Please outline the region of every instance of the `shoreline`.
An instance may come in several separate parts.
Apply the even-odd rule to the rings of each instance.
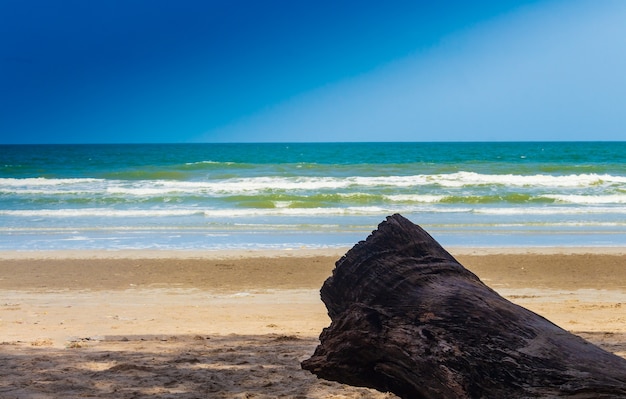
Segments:
[[[0,260],[53,259],[208,259],[235,259],[252,258],[336,256],[338,260],[352,247],[329,247],[327,248],[297,248],[275,249],[240,249],[196,250],[179,249],[171,250],[147,249],[126,249],[122,250],[104,249],[56,250],[0,250]],[[444,248],[454,256],[473,255],[522,255],[526,254],[557,255],[601,254],[612,255],[626,255],[626,246],[506,246],[480,247],[458,246],[448,246]]]

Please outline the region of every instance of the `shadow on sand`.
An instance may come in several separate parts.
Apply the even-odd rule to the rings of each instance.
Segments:
[[[321,380],[300,368],[300,362],[310,356],[318,343],[317,339],[278,335],[262,335],[192,336],[178,335],[174,336],[110,336],[100,340],[81,339],[70,342],[63,348],[57,348],[41,343],[7,342],[0,344],[0,397],[25,399],[48,398],[176,398],[180,399],[199,398],[397,398],[393,395]],[[607,350],[624,356],[626,352],[626,334],[595,332],[576,332],[583,338]]]
[[[300,362],[310,356],[318,343],[316,339],[279,335],[244,336],[240,335],[216,336],[178,336],[110,336],[101,340],[83,339],[69,342],[65,348],[55,348],[42,343],[3,343],[0,347],[0,397],[5,398],[173,398],[394,398],[396,396],[362,388],[357,388],[317,379],[314,375],[300,368]]]

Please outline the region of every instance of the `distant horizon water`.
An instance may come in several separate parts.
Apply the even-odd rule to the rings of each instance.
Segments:
[[[413,142],[120,144],[46,144],[0,145],[0,250],[122,250],[126,249],[167,250],[267,249],[348,247],[367,237],[387,216],[398,212],[426,230],[444,246],[482,247],[559,246],[622,246],[626,244],[626,142]]]

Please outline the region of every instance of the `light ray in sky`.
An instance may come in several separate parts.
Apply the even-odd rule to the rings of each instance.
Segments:
[[[623,125],[625,108],[626,74],[620,72],[626,69],[626,2],[565,2],[556,4],[531,6],[446,37],[436,46],[409,56],[366,74],[303,94],[228,126],[208,132],[201,139],[269,141],[333,141],[344,139],[348,141],[530,140],[625,139]]]

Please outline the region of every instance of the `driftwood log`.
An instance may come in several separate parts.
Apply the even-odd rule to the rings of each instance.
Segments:
[[[337,262],[335,270],[322,286],[321,295],[333,323],[321,333],[320,344],[311,358],[302,362],[302,367],[321,378],[393,393],[402,398],[534,398],[538,397],[609,398],[626,397],[626,360],[608,352],[564,330],[542,317],[505,299],[480,281],[478,277],[462,266],[426,232],[400,215],[387,217],[366,240],[359,243]]]

